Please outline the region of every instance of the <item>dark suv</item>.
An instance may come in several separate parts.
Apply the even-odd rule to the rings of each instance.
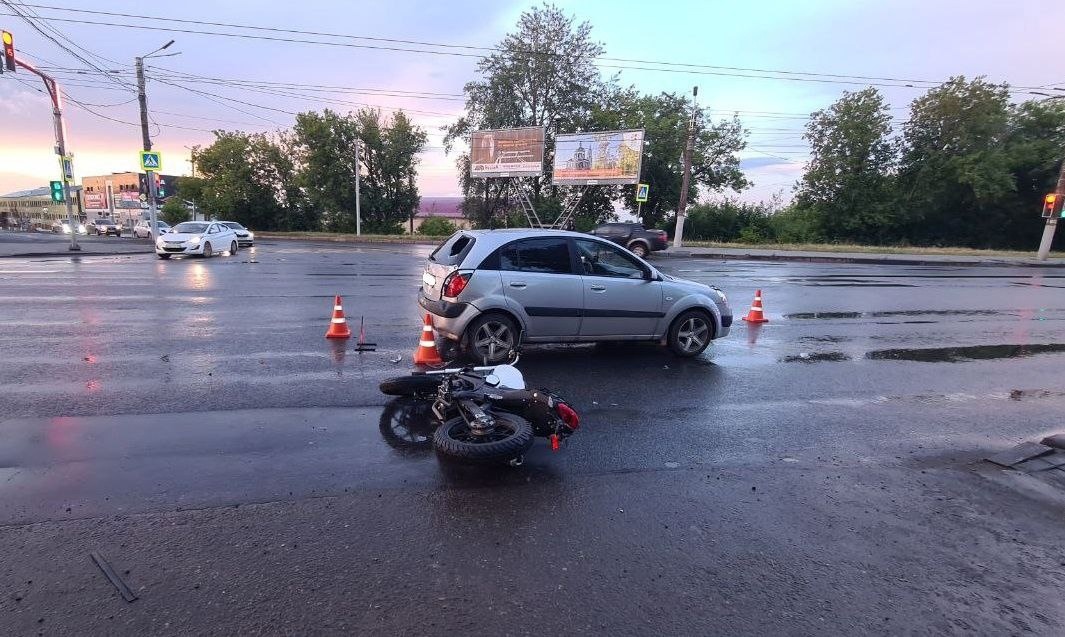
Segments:
[[[646,230],[641,223],[604,223],[592,230],[591,234],[607,239],[625,247],[641,258],[648,256],[653,251],[665,250],[668,246],[668,237],[666,232],[661,230]]]

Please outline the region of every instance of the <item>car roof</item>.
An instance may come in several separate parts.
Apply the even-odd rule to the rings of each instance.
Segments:
[[[477,230],[463,230],[459,232],[474,239],[474,244],[464,258],[463,263],[480,263],[482,259],[499,247],[516,240],[531,238],[558,237],[570,237],[606,242],[600,238],[589,234],[571,231],[552,229],[522,228],[509,228],[507,229]]]

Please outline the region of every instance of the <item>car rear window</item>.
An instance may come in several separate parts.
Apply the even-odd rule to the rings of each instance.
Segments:
[[[456,265],[460,264],[465,256],[472,247],[476,240],[473,237],[462,232],[458,232],[450,237],[445,241],[430,255],[429,259],[434,262],[443,265]]]

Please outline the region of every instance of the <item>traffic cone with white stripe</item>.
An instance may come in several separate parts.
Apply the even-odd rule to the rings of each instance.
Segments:
[[[749,323],[764,323],[769,321],[764,315],[763,310],[761,289],[757,290],[751,307],[748,314],[742,319]]]
[[[413,356],[413,362],[417,365],[430,365],[444,363],[436,347],[435,337],[432,325],[431,316],[427,313],[425,317],[419,344]]]
[[[350,338],[351,332],[345,317],[342,306],[342,300],[340,296],[336,294],[335,298],[332,319],[326,334],[326,338],[333,339],[345,339]]]

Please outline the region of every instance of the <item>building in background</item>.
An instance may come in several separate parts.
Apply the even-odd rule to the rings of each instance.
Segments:
[[[0,227],[7,229],[35,230],[33,229],[50,230],[53,221],[65,219],[67,214],[65,204],[52,201],[50,186],[15,192],[0,196]],[[82,197],[82,186],[72,186],[71,190],[75,210],[81,219],[85,220]]]
[[[130,227],[146,216],[147,204],[147,183],[145,174],[136,172],[123,172],[97,176],[87,176],[82,179],[83,194],[86,214],[92,217],[109,216]],[[174,193],[178,176],[168,175],[158,175],[157,191],[159,195],[157,204]]]
[[[463,215],[461,208],[463,197],[421,197],[418,211],[410,224],[404,224],[408,232],[416,233],[424,221],[431,217],[440,217],[448,220],[460,229],[469,229],[472,225]]]

